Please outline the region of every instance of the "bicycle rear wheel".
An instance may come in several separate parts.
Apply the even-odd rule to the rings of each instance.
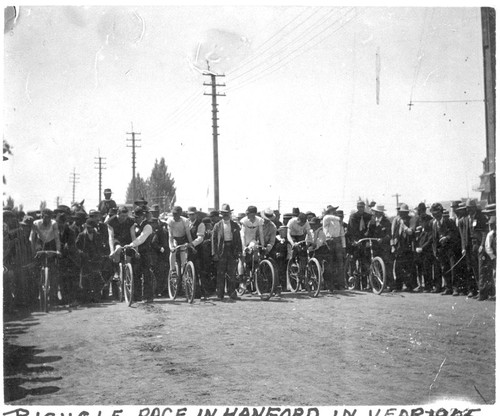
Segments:
[[[286,275],[287,277],[287,285],[289,288],[291,292],[296,292],[299,288],[300,284],[299,277],[299,265],[297,261],[293,258],[292,258],[288,260],[287,265]]]
[[[382,293],[386,285],[386,273],[384,261],[379,257],[375,257],[372,261],[370,266],[369,277],[372,288],[373,293],[378,294]]]
[[[124,294],[125,300],[128,306],[132,306],[131,305],[133,301],[134,289],[133,279],[134,279],[132,266],[130,263],[126,263],[124,267]]]
[[[187,261],[183,275],[183,280],[185,296],[188,303],[193,303],[195,297],[196,279],[195,269],[194,265],[192,261]]]
[[[119,267],[119,280],[116,284],[117,294],[117,299],[120,303],[124,301],[124,276],[122,264],[120,262]],[[113,285],[113,282],[109,283]]]
[[[256,290],[262,300],[269,300],[273,293],[274,289],[276,285],[276,276],[274,267],[272,263],[268,260],[264,258],[259,264],[255,277],[255,282]]]
[[[321,289],[322,283],[322,268],[318,260],[314,257],[309,260],[307,266],[305,284],[310,296],[315,297],[319,295]]]

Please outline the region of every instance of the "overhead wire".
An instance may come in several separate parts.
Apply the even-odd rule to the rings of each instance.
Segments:
[[[283,58],[273,64],[270,65],[261,72],[246,80],[236,85],[232,85],[225,90],[227,91],[236,90],[241,88],[266,76],[268,76],[285,66],[291,61],[290,57],[297,52],[300,52],[291,59],[298,57],[302,54],[307,52],[320,43],[341,29],[353,20],[359,16],[356,12],[356,15],[342,24],[331,33],[328,34],[314,43],[310,45],[309,44],[311,41],[319,36],[336,24],[340,19],[338,19],[320,32],[304,43],[292,51],[287,55]],[[285,62],[271,71],[266,73],[265,71],[270,69],[282,63],[285,59],[289,59]],[[304,46],[310,46],[306,49],[304,49]]]

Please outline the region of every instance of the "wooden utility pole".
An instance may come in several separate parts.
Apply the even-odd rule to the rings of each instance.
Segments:
[[[391,196],[396,198],[396,208],[400,207],[399,206],[399,197],[402,195],[398,193],[397,193],[394,195]]]
[[[134,132],[133,129],[133,123],[132,126],[132,132],[128,133],[126,133],[132,135],[132,139],[127,139],[127,141],[131,141],[132,143],[131,145],[127,145],[127,147],[131,147],[132,149],[132,199],[131,197],[132,203],[135,201],[136,196],[135,177],[136,179],[135,170],[135,163],[136,155],[135,151],[136,147],[141,147],[136,144],[137,141],[140,141],[140,139],[136,139],[135,135],[140,135],[141,133]]]
[[[216,86],[225,86],[225,84],[216,84],[216,77],[224,76],[225,75],[220,75],[210,72],[210,67],[209,70],[202,75],[211,76],[211,83],[204,83],[203,85],[207,86],[211,86],[211,93],[204,93],[204,95],[212,95],[212,117],[213,139],[213,146],[214,168],[214,208],[219,211],[219,179],[218,156],[218,128],[217,119],[218,121],[217,112],[218,114],[217,105],[217,96],[225,96],[225,94],[218,94],[216,90]]]
[[[75,201],[75,194],[76,184],[79,183],[79,174],[76,173],[74,167],[73,171],[74,172],[70,174],[70,181],[72,184],[72,205]]]
[[[94,158],[96,159],[95,164],[95,169],[98,169],[98,174],[99,180],[98,178],[99,183],[98,188],[99,186],[99,196],[98,201],[99,199],[99,204],[101,203],[102,185],[102,170],[106,168],[102,165],[106,163],[104,162],[103,164],[103,159],[107,159],[105,158],[100,156],[100,150],[98,153],[98,157]]]

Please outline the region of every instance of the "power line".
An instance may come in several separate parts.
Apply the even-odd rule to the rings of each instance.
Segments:
[[[322,34],[336,24],[341,18],[337,20],[318,33],[310,39],[292,51],[282,59],[272,64],[265,68],[260,74],[256,74],[254,77],[242,82],[241,84],[235,86],[231,86],[228,90],[236,90],[241,88],[266,76],[268,76],[280,69],[291,61],[290,57],[295,53],[299,51],[299,53],[292,58],[294,58],[308,51],[341,29],[353,20],[359,16],[357,14],[342,24],[332,32],[321,38],[307,49],[303,50],[304,46],[309,46],[308,43]],[[263,72],[273,67],[282,63],[285,59],[289,60],[268,73]],[[346,15],[342,16],[345,17]]]

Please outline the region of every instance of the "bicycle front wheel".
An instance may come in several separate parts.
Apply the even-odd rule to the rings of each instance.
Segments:
[[[187,261],[183,275],[184,290],[187,302],[189,303],[193,303],[195,295],[196,281],[195,267],[192,261]]]
[[[309,259],[307,266],[306,273],[306,288],[308,291],[310,296],[315,297],[319,295],[321,289],[322,283],[322,269],[318,259],[314,258]]]
[[[269,300],[274,290],[276,283],[276,277],[275,270],[270,260],[264,259],[259,264],[255,277],[255,282],[256,290],[262,300]]]
[[[386,273],[384,261],[379,257],[375,257],[372,261],[370,266],[369,277],[372,288],[373,293],[378,294],[382,293],[386,285]]]
[[[300,284],[299,277],[299,266],[298,262],[294,259],[292,258],[288,260],[287,265],[286,275],[287,277],[287,285],[291,292],[296,292],[299,288]]]
[[[169,297],[170,299],[175,300],[178,294],[179,290],[178,278],[178,274],[173,275],[171,270],[170,269],[167,279]]]
[[[126,263],[124,267],[124,294],[125,300],[128,306],[132,306],[131,305],[133,301],[134,284],[133,279],[134,279],[132,266],[130,263]]]
[[[40,312],[48,313],[49,309],[50,297],[50,288],[49,271],[49,267],[42,267],[40,271],[39,294]]]

